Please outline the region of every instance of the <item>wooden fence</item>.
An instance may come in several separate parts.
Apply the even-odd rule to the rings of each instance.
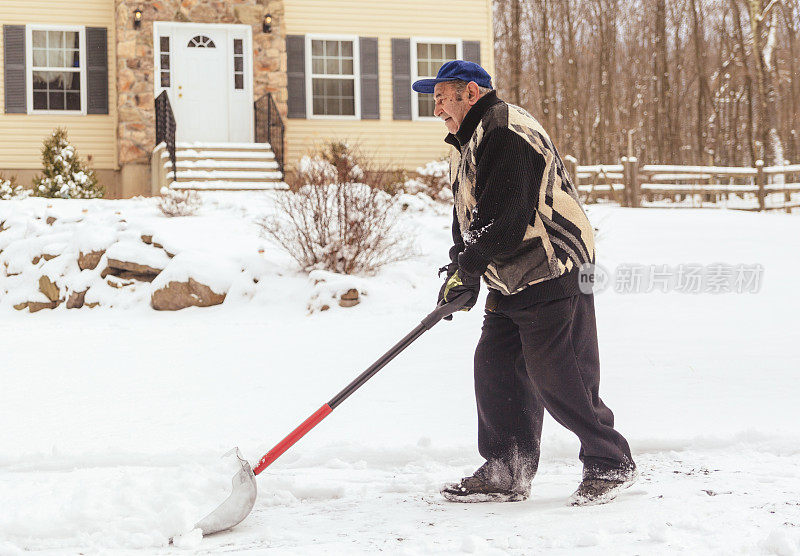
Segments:
[[[793,208],[800,207],[800,196],[792,193],[800,193],[800,164],[766,167],[758,160],[755,167],[679,166],[669,165],[640,165],[635,158],[622,158],[621,164],[609,165],[579,166],[574,158],[566,156],[564,161],[570,175],[576,177],[578,189],[586,203],[596,202],[600,200],[614,200],[624,206],[637,207],[659,206],[704,207],[724,207],[742,210],[785,210],[790,213]]]

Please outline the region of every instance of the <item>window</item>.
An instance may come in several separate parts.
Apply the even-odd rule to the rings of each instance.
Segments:
[[[32,111],[58,111],[81,112],[83,108],[83,81],[82,30],[77,28],[67,29],[32,27],[30,31],[29,39],[30,49],[30,87]]]
[[[412,42],[412,69],[415,73],[412,82],[418,79],[435,78],[439,70],[444,63],[461,57],[461,42],[456,40],[436,40],[420,39]],[[434,118],[434,103],[432,95],[414,93],[416,97],[415,107],[416,111],[415,118]]]
[[[244,90],[244,64],[243,43],[243,39],[234,39],[233,44],[234,79],[234,88],[237,90]]]
[[[192,38],[186,46],[192,48],[215,48],[215,44],[208,36],[199,35]]]
[[[171,74],[170,69],[171,65],[170,60],[170,37],[166,36],[161,36],[159,41],[160,47],[160,66],[159,70],[160,78],[160,87],[167,88],[171,86]]]
[[[309,38],[311,55],[309,72],[311,108],[309,112],[311,116],[328,116],[352,118],[358,118],[358,78],[356,71],[358,63],[357,41],[353,38]]]

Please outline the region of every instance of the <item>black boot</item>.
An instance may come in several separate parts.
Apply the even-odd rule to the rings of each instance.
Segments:
[[[526,500],[530,496],[532,474],[527,473],[519,474],[510,472],[508,466],[496,460],[486,462],[471,476],[463,478],[459,483],[452,483],[444,485],[441,490],[442,495],[449,501],[469,503],[482,502],[510,502]]]
[[[578,488],[570,497],[569,501],[569,505],[574,506],[584,506],[604,504],[611,501],[623,490],[629,487],[635,482],[638,477],[638,472],[635,468],[616,477],[601,478],[595,477],[587,477],[583,479]]]

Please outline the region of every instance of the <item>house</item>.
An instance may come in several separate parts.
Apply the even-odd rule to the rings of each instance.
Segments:
[[[272,187],[309,149],[330,139],[349,142],[384,166],[412,168],[445,154],[444,126],[434,118],[431,98],[411,92],[410,85],[416,78],[434,76],[443,62],[457,57],[480,62],[493,73],[492,0],[458,0],[387,2],[380,0],[56,0],[3,0],[0,4],[0,65],[0,173],[26,185],[39,170],[42,139],[58,126],[66,127],[80,154],[92,164],[110,197],[148,196],[173,179],[172,164],[177,164],[177,187],[259,189]]]

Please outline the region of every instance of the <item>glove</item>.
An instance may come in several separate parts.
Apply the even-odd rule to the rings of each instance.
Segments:
[[[458,268],[457,263],[451,263],[444,266],[439,269],[439,276],[441,277],[442,273],[446,273],[445,279],[439,291],[437,301],[437,305],[441,304],[443,300],[446,286],[450,278],[457,272]],[[447,315],[449,316],[444,317],[444,320],[451,320],[453,319],[452,315]]]
[[[448,279],[444,284],[442,298],[446,304],[465,292],[469,292],[470,296],[466,304],[459,310],[468,311],[476,304],[480,290],[480,277],[466,274],[463,274],[463,270],[457,269]]]

